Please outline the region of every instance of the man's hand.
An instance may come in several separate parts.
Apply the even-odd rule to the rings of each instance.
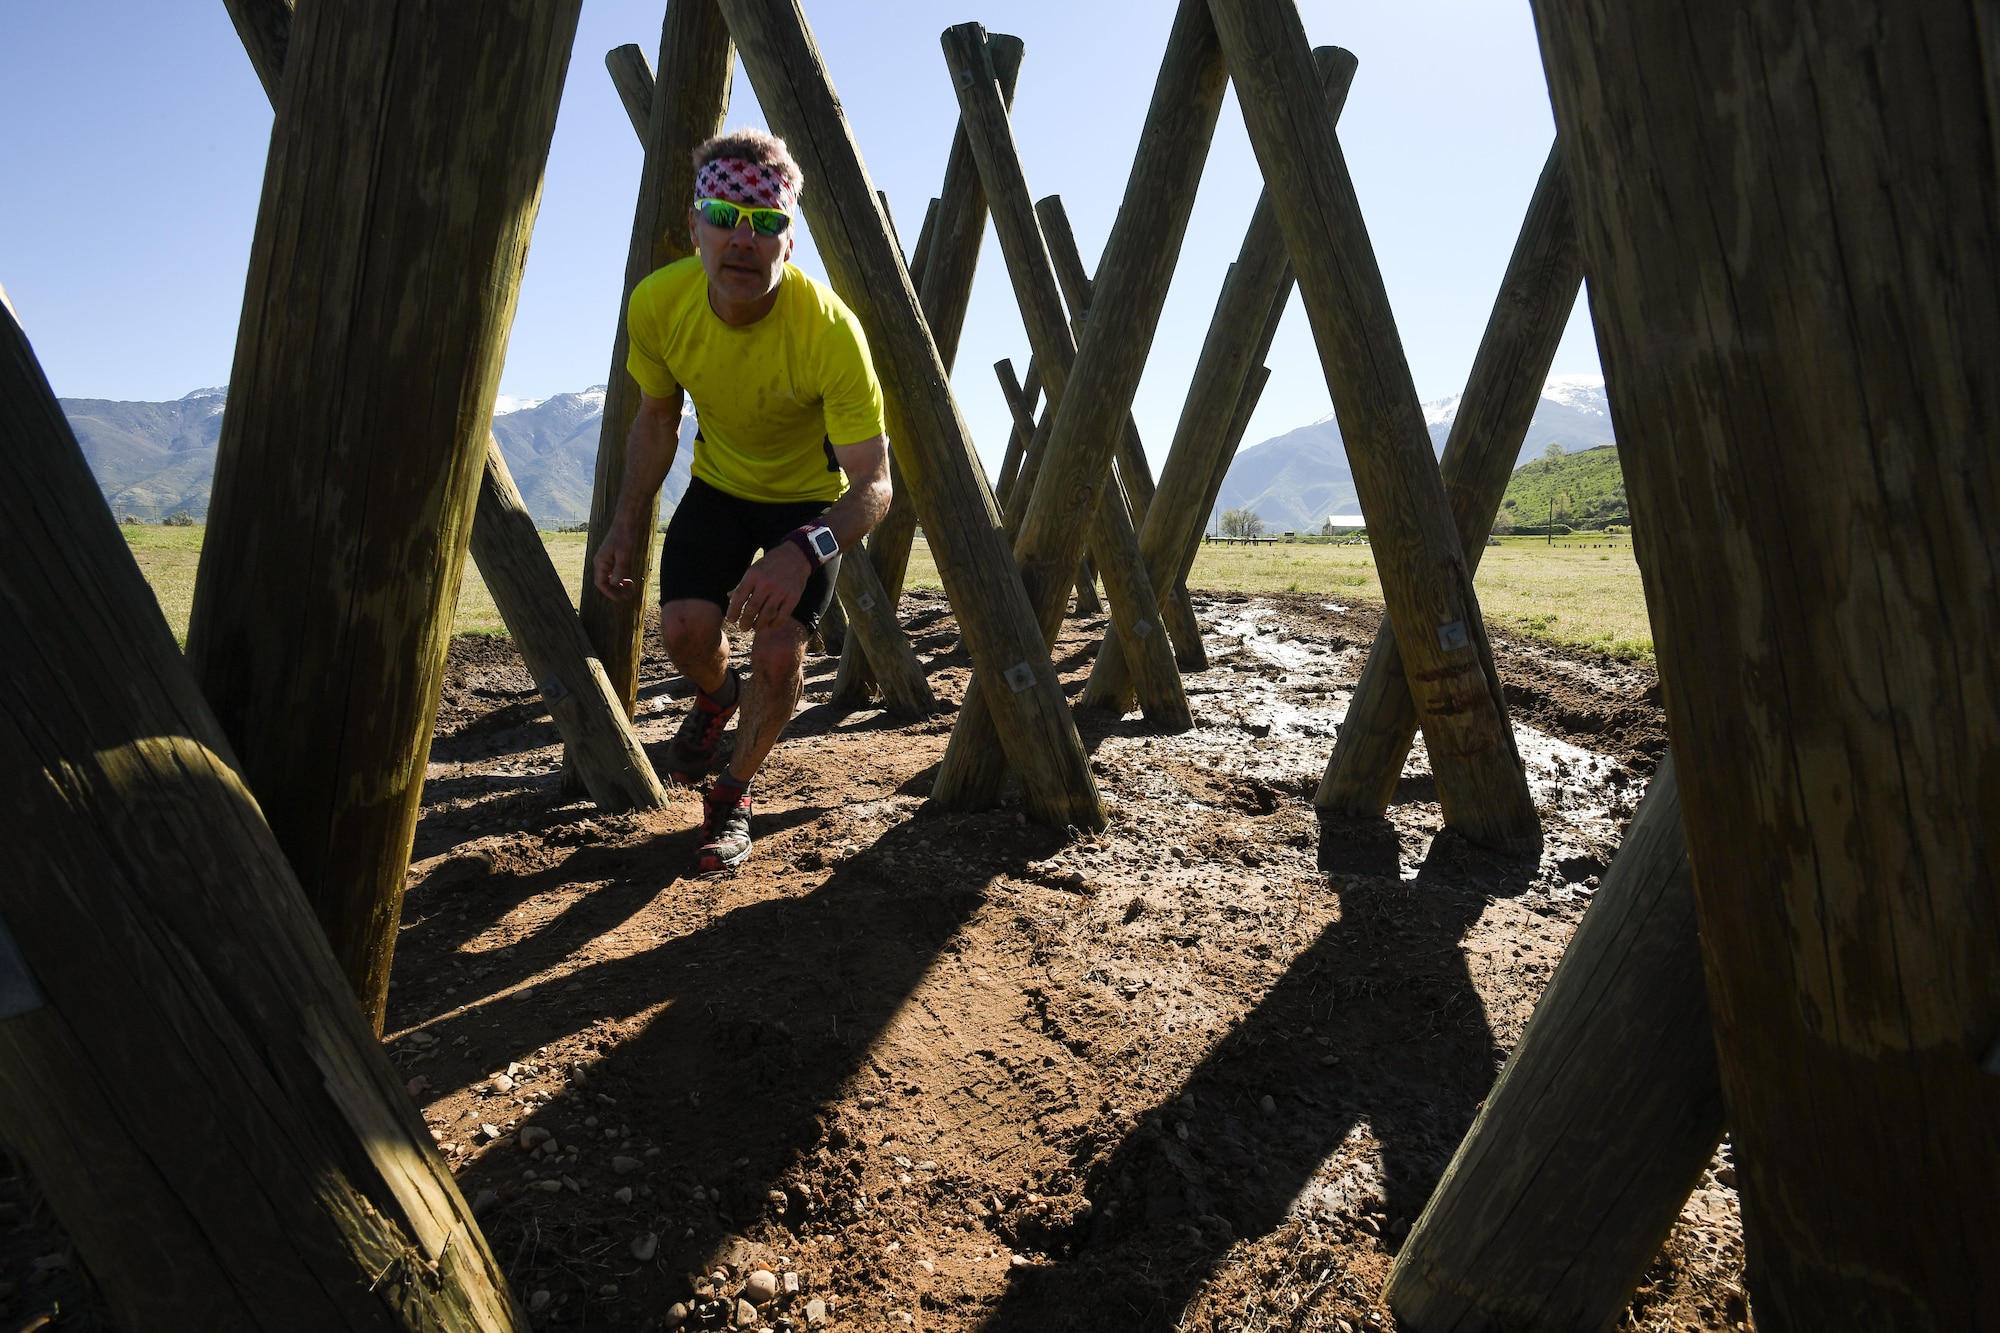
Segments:
[[[790,541],[782,541],[750,568],[732,591],[725,620],[743,630],[762,630],[778,626],[797,606],[813,569],[805,555]]]
[[[623,524],[615,524],[606,535],[593,560],[593,581],[599,592],[611,599],[621,601],[632,600],[638,593],[637,583],[632,579],[634,546],[630,530]]]

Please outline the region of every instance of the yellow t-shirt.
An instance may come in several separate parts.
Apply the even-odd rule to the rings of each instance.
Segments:
[[[837,499],[847,487],[831,448],[862,442],[884,433],[883,401],[862,328],[852,311],[830,290],[787,262],[774,309],[750,326],[727,325],[709,305],[707,276],[697,256],[680,260],[649,275],[635,289],[628,308],[629,371],[647,394],[662,399],[685,387],[694,404],[698,422],[692,475],[733,496],[761,503]]]

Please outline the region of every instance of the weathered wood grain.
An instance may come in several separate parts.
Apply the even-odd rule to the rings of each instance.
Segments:
[[[1516,749],[1479,607],[1451,517],[1426,425],[1350,176],[1324,101],[1316,95],[1313,58],[1293,0],[1211,0],[1211,8],[1244,116],[1298,278],[1371,539],[1389,617],[1397,625],[1411,690],[1419,709],[1446,822],[1476,842],[1508,850],[1539,847],[1539,821]]]
[[[953,371],[988,215],[984,192],[962,124],[954,133],[939,196],[932,201],[908,268],[931,336],[947,376]],[[914,499],[906,494],[898,478],[895,483],[897,498],[869,540],[868,548],[893,608],[900,600],[918,520]],[[858,645],[843,654],[833,693],[834,700],[851,705],[866,699],[874,684],[873,670]],[[1002,102],[1011,108],[1024,50],[1020,38],[996,33],[990,38]]]
[[[1120,211],[1103,253],[1092,295],[1094,316],[1069,367],[1069,329],[1048,327],[1043,296],[1048,259],[1034,217],[1016,218],[1026,199],[1000,208],[1000,189],[1027,194],[1005,120],[973,136],[1010,270],[1022,270],[1016,284],[1051,406],[1052,423],[1037,477],[1018,481],[1008,507],[1023,514],[1015,549],[1050,643],[1059,630],[1070,581],[1088,534],[1142,709],[1156,726],[1175,731],[1193,725],[1167,635],[1158,631],[1158,602],[1142,563],[1128,511],[1098,499],[1115,489],[1109,460],[1132,402],[1166,295],[1227,82],[1213,23],[1197,0],[1184,0],[1176,14]],[[973,809],[993,803],[1004,777],[991,719],[980,704],[991,688],[974,677],[932,793],[941,803]],[[956,68],[977,67],[979,47],[956,28],[946,34],[947,55]],[[962,112],[973,106],[980,78],[959,84]],[[1067,393],[1070,375],[1081,377],[1081,390]]]
[[[603,715],[597,682],[604,677],[532,519],[527,514],[496,442],[489,434],[469,546],[511,635],[537,681],[555,681],[550,711],[570,753],[580,748],[591,752],[578,781],[595,803],[614,811],[657,807],[665,796],[621,708],[614,717]],[[283,65],[294,12],[287,0],[229,0],[254,66]],[[651,101],[650,70],[645,95]]]
[[[1238,258],[1227,271],[1140,540],[1156,589],[1172,577],[1183,590],[1203,530],[1242,433],[1231,438],[1230,427],[1249,382],[1267,352],[1294,282],[1283,234],[1266,189],[1253,207]],[[1108,635],[1101,644],[1079,703],[1083,706],[1122,711],[1130,704],[1130,680],[1120,645]],[[1337,123],[1357,65],[1356,57],[1339,47],[1321,47],[1314,52],[1321,90]],[[1202,648],[1198,630],[1175,642],[1185,657]]]
[[[491,1251],[383,1052],[118,529],[11,309],[0,292],[0,652],[0,829],[10,861],[0,889],[0,1120],[78,1248],[119,1327],[238,1330],[526,1330]]]
[[[625,316],[633,288],[652,272],[694,252],[687,222],[694,182],[693,148],[722,130],[730,98],[735,51],[714,0],[669,0],[663,23],[656,84],[644,133],[645,153],[616,319],[593,487],[583,578],[577,604],[582,622],[629,716],[635,708],[647,602],[654,595],[650,543],[637,550],[632,575],[637,595],[622,601],[601,594],[588,572],[615,515],[626,468],[628,438],[639,407],[640,391],[626,367],[629,343]],[[657,525],[657,500],[644,527],[650,533]]]
[[[595,804],[609,812],[660,808],[667,796],[577,618],[558,574],[512,479],[496,441],[489,440],[470,541],[470,552],[513,640],[564,738],[565,750]]]
[[[1440,469],[1468,569],[1475,574],[1582,282],[1572,202],[1557,146],[1552,146],[1520,231],[1441,457]],[[1392,625],[1385,621],[1379,630],[1351,700],[1314,802],[1321,809],[1348,817],[1379,817],[1388,806],[1417,730],[1418,718]]]
[[[1400,1252],[1385,1291],[1401,1325],[1418,1333],[1490,1333],[1511,1329],[1609,1330],[1623,1313],[1722,1136],[1723,1112],[1674,768],[1670,755],[1661,762],[1608,872],[1482,1109]]]
[[[1745,1218],[1748,1285],[1759,1330],[2000,1329],[2000,882],[1993,843],[2000,821],[2000,327],[2000,101],[1994,93],[2000,30],[1990,4],[1826,5],[1708,0],[1667,9],[1576,0],[1536,0],[1534,9],[1568,171],[1673,740],[1723,1088]]]
[[[635,43],[628,43],[608,50],[605,57],[606,67],[622,104],[641,142],[645,141],[655,93],[656,76],[641,47]]]
[[[577,13],[577,4],[483,6],[475,23],[462,3],[309,8],[292,31],[288,60],[310,60],[311,77],[283,79],[190,621],[187,656],[367,1011],[379,1021],[438,690],[502,358]]]
[[[800,162],[808,182],[802,205],[833,286],[863,322],[883,388],[905,484],[916,499],[930,548],[975,667],[1004,686],[994,692],[1010,759],[1020,774],[1031,817],[1053,826],[1104,827],[1106,816],[1036,618],[999,524],[998,512],[901,257],[881,220],[865,167],[798,0],[720,0],[764,112]]]

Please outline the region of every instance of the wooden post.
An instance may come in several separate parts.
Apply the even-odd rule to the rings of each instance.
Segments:
[[[1039,200],[1035,208],[1073,316],[1079,324],[1088,318],[1091,283],[1059,194]],[[1136,423],[1128,410],[1116,455],[1117,474],[1126,494],[1135,527],[1142,528],[1157,489]],[[1199,632],[1185,584],[1176,581],[1163,585],[1155,581],[1154,588],[1161,593],[1159,605],[1160,621],[1175,646],[1176,665],[1185,668],[1193,658],[1180,645],[1190,643],[1194,654],[1206,659],[1199,649]],[[1087,576],[1079,575],[1079,611],[1088,581]]]
[[[1540,825],[1508,723],[1502,691],[1419,403],[1332,120],[1314,91],[1313,59],[1293,0],[1211,0],[1212,13],[1312,325],[1372,543],[1389,617],[1396,624],[1447,822],[1475,842],[1518,851],[1540,846]]]
[[[122,1328],[526,1330],[500,1269],[359,1007],[116,525],[6,299],[0,292],[0,642],[10,666],[0,677],[0,830],[10,862],[0,881],[0,1123],[37,1178]]]
[[[814,636],[819,642],[823,653],[837,656],[843,651],[847,636],[847,618],[841,599],[837,594],[830,602],[825,613],[821,618]]]
[[[645,143],[655,94],[656,76],[641,47],[633,42],[606,51],[605,62],[615,89],[641,143]]]
[[[848,636],[866,655],[884,695],[885,704],[892,712],[909,717],[923,717],[935,709],[936,703],[921,664],[893,612],[894,601],[885,590],[866,547],[847,552],[841,559],[836,586],[841,601],[852,610],[847,622]]]
[[[1283,235],[1266,189],[1255,205],[1236,261],[1227,272],[1140,542],[1157,588],[1173,575],[1183,588],[1206,522],[1240,438],[1229,430],[1255,371],[1261,366],[1293,286],[1293,274]],[[1121,648],[1107,635],[1094,662],[1079,705],[1124,711],[1132,691]],[[1338,47],[1321,47],[1314,52],[1320,87],[1337,123],[1358,62],[1352,54]],[[1201,647],[1198,632],[1185,640],[1190,649]]]
[[[1087,552],[1083,557],[1077,574],[1075,592],[1077,614],[1082,617],[1093,617],[1103,614],[1103,605],[1095,586],[1097,577],[1094,559]]]
[[[940,196],[933,200],[908,269],[940,360],[948,376],[954,367],[988,214],[984,192],[962,123],[953,135]],[[916,506],[896,481],[898,497],[867,543],[893,609],[899,603],[918,520]],[[865,698],[874,681],[871,666],[858,645],[843,652],[834,692],[835,700],[853,704]],[[1024,50],[1021,39],[1005,34],[991,35],[994,62],[1003,102],[1011,107]]]
[[[312,60],[313,78],[283,80],[190,622],[188,658],[371,1019],[380,1020],[433,717],[509,324],[577,13],[576,0],[549,6],[505,6],[471,27],[446,3],[310,9],[292,33],[290,59]]]
[[[1098,500],[1114,490],[1109,457],[1129,410],[1167,291],[1227,81],[1213,27],[1199,0],[1183,0],[1176,16],[1120,212],[1103,255],[1093,293],[1094,316],[1070,371],[1067,327],[1049,328],[1048,263],[1005,120],[987,113],[972,140],[995,205],[995,219],[1023,305],[1037,308],[1026,318],[1051,404],[1050,438],[1032,492],[1018,482],[1009,509],[1026,505],[1015,552],[1037,597],[1045,635],[1053,643],[1067,599],[1068,584],[1089,533],[1141,706],[1157,727],[1185,730],[1193,723],[1166,635],[1158,632],[1157,603],[1124,508]],[[991,720],[979,704],[989,690],[974,677],[932,793],[943,804],[976,809],[996,801],[1003,775]],[[986,100],[975,28],[948,30],[945,46],[955,69],[973,73],[958,86],[963,112]],[[1002,189],[1022,196],[1003,211],[998,196]],[[1066,392],[1071,372],[1082,386],[1076,394]]]
[[[1655,7],[1540,0],[1534,6],[1571,187],[1673,738],[1721,1075],[1744,1210],[1751,1301],[1760,1330],[1995,1329],[2000,1317],[2000,890],[1993,839],[2000,822],[2000,455],[1993,442],[2000,411],[2000,195],[1996,195],[1995,27],[1989,5],[1797,6],[1764,1]]]
[[[1028,440],[1032,437],[1036,424],[1035,409],[1040,393],[1039,370],[1030,358],[1028,376],[1025,384],[1016,376],[1011,360],[1003,358],[994,365],[1013,423],[995,488],[997,500],[1004,506],[1017,477]]]
[[[1013,419],[1007,453],[1003,460],[998,487],[999,496],[1004,496],[1018,470],[1025,439],[1034,433],[1036,425],[1033,406],[1028,394],[1016,377],[1010,360],[1004,359],[994,364],[1002,393]],[[1095,587],[1095,564],[1087,552],[1079,566],[1075,581],[1077,615],[1094,616],[1102,613],[1102,604]]]
[[[567,753],[595,803],[608,812],[660,808],[667,797],[576,617],[560,578],[513,482],[496,441],[489,441],[471,536],[471,553],[528,669],[563,736]]]
[[[613,518],[625,471],[628,436],[638,411],[640,391],[626,367],[629,342],[624,316],[634,287],[655,270],[693,253],[686,217],[693,190],[692,149],[722,130],[729,103],[734,56],[729,35],[713,0],[669,0],[663,22],[657,79],[645,132],[645,154],[616,320],[594,479],[583,579],[578,600],[579,616],[629,717],[635,711],[647,600],[652,594],[651,543],[640,548],[632,575],[637,592],[630,600],[612,600],[598,591],[588,572]],[[644,525],[648,534],[657,527],[657,502]]]
[[[595,803],[613,812],[664,804],[664,792],[615,697],[596,688],[605,675],[590,648],[546,548],[515,487],[497,443],[489,434],[469,546],[512,638],[542,690],[571,757],[582,753],[580,780]],[[294,15],[286,0],[229,0],[254,67],[282,70]],[[604,700],[615,705],[607,714]]]
[[[1468,570],[1476,572],[1582,281],[1573,206],[1556,145],[1551,148],[1491,314],[1441,460],[1441,470]],[[1392,627],[1383,622],[1351,700],[1314,803],[1320,808],[1347,817],[1380,817],[1388,807],[1419,723]]]
[[[997,510],[901,258],[881,221],[865,167],[797,0],[720,0],[765,113],[806,171],[806,214],[833,285],[863,322],[883,388],[901,464],[976,670],[1005,686],[992,692],[1011,761],[1022,775],[1025,799],[1034,819],[1056,827],[1103,828],[1107,818],[1023,583],[999,527]]]
[[[292,0],[224,0],[225,7],[251,60],[253,67],[269,100],[276,105],[290,39],[293,16]]]
[[[1420,1333],[1505,1328],[1608,1330],[1626,1307],[1722,1136],[1723,1110],[1671,756],[1662,761],[1607,874],[1511,1056],[1397,1259],[1385,1292],[1402,1326]]]

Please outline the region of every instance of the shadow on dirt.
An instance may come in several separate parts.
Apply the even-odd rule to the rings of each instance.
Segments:
[[[1008,1235],[1010,1242],[1068,1261],[1016,1269],[1006,1297],[984,1328],[992,1333],[1069,1328],[1152,1330],[1171,1327],[1235,1241],[1267,1236],[1293,1215],[1361,1243],[1393,1246],[1418,1215],[1502,1061],[1459,945],[1484,908],[1492,881],[1519,866],[1504,864],[1448,833],[1437,837],[1414,879],[1328,877],[1342,904],[1341,917],[1305,950],[1247,1019],[1222,1040],[1175,1094],[1139,1118],[1116,1148],[1088,1172],[1085,1190],[1095,1209],[1065,1232]],[[1394,862],[1394,830],[1347,845],[1354,830],[1336,824],[1321,843],[1326,864]]]

